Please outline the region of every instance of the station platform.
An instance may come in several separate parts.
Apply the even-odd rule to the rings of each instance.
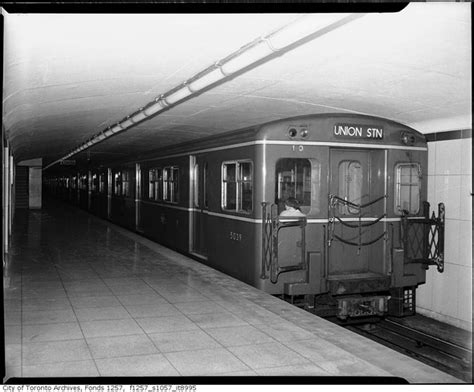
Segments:
[[[411,383],[458,383],[462,381],[329,322],[138,235],[58,201],[47,205],[41,210],[17,210],[12,235],[12,248],[4,266],[4,292],[7,380],[12,377],[99,377],[262,376],[339,376],[400,377]]]

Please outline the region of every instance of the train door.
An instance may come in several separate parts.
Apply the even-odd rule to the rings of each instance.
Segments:
[[[311,205],[311,190],[314,178],[312,178],[317,172],[317,170],[312,170],[314,165],[310,159],[300,158],[282,158],[277,161],[275,171],[276,176],[275,181],[276,187],[275,192],[276,198],[275,202],[278,206],[279,214],[285,209],[285,202],[288,198],[292,198],[296,199],[302,212],[306,214],[310,211]],[[286,267],[289,265],[295,265],[303,262],[305,257],[302,253],[303,239],[302,234],[304,230],[304,222],[300,220],[300,224],[292,225],[282,228],[279,233],[278,240],[278,256],[280,267]],[[299,221],[299,217],[290,217],[289,220],[293,220]],[[283,216],[283,220],[288,219]]]
[[[384,215],[385,204],[384,189],[383,151],[365,151],[332,149],[330,155],[329,213],[328,254],[328,278],[336,279],[363,276],[379,275],[384,273],[383,237],[384,233],[381,219]]]
[[[193,220],[192,218],[192,239],[191,252],[203,257],[207,257],[208,250],[207,243],[207,231],[208,209],[208,163],[205,157],[198,156],[194,158],[193,168],[192,201]]]

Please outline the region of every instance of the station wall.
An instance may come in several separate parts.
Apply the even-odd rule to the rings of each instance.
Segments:
[[[445,236],[445,267],[443,273],[439,273],[435,266],[431,266],[426,277],[426,283],[417,289],[417,312],[450,324],[459,327],[472,331],[472,295],[473,277],[472,254],[472,153],[472,130],[461,130],[450,132],[444,132],[427,135],[429,167],[428,178],[428,201],[431,205],[431,209],[437,213],[438,203],[444,201],[446,209]]]

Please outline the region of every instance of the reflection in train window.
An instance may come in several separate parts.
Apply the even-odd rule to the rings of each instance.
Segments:
[[[130,197],[131,193],[130,177],[130,173],[128,171],[124,171],[122,177],[122,196],[129,197]]]
[[[163,200],[174,203],[178,202],[178,167],[165,167],[163,170]]]
[[[204,163],[203,174],[203,200],[204,208],[208,209],[208,189],[207,185],[208,173],[208,163],[206,162]]]
[[[99,176],[99,192],[101,193],[105,193],[105,181],[106,175],[105,173],[101,173]]]
[[[313,208],[313,212],[319,212],[319,200],[320,176],[320,164],[316,160],[287,158],[284,158],[277,161],[276,166],[276,203],[278,204],[280,212],[284,209],[284,201],[290,197],[296,198],[299,202],[302,212],[306,214]]]
[[[230,211],[250,213],[253,208],[253,164],[249,161],[235,161],[233,162],[225,162],[222,166],[222,209]]]
[[[236,171],[237,163],[224,163],[223,166],[223,175],[222,183],[223,181],[222,190],[222,205],[223,209],[230,210],[236,210],[237,202],[237,192]]]
[[[148,198],[151,200],[157,201],[162,199],[162,169],[159,168],[149,169],[149,193]]]
[[[114,185],[113,189],[114,191],[114,195],[118,196],[131,197],[131,187],[130,172],[125,170],[126,171],[119,171],[115,173],[114,178]]]
[[[400,163],[395,166],[395,213],[400,215],[413,214],[418,214],[420,207],[420,196],[421,174],[421,169],[419,163]]]
[[[200,167],[198,163],[195,164],[194,169],[194,183],[193,187],[194,191],[194,206],[197,208],[201,208],[208,209],[208,196],[207,177],[208,165],[205,161],[202,168],[202,177],[201,179]],[[200,203],[200,193],[202,190],[202,198],[203,198],[201,207]],[[201,182],[202,180],[202,189],[200,189]]]
[[[83,190],[87,190],[87,175],[83,175],[79,177],[79,189]]]
[[[199,164],[195,164],[194,169],[194,183],[193,187],[194,193],[194,207],[198,208],[200,207],[199,202]]]
[[[117,172],[114,176],[114,195],[120,196],[122,192],[122,176],[121,172]]]
[[[98,188],[98,178],[97,174],[93,174],[91,180],[91,191],[93,192],[97,192]]]

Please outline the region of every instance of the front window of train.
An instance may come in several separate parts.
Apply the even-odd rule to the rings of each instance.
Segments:
[[[413,215],[418,213],[420,208],[421,169],[419,163],[400,163],[395,166],[395,212],[400,215]]]
[[[303,213],[308,214],[310,211],[315,212],[319,212],[320,167],[319,162],[311,159],[293,158],[284,158],[277,161],[275,175],[276,173],[276,203],[280,212],[285,209],[285,202],[289,197],[293,197],[297,199]]]

